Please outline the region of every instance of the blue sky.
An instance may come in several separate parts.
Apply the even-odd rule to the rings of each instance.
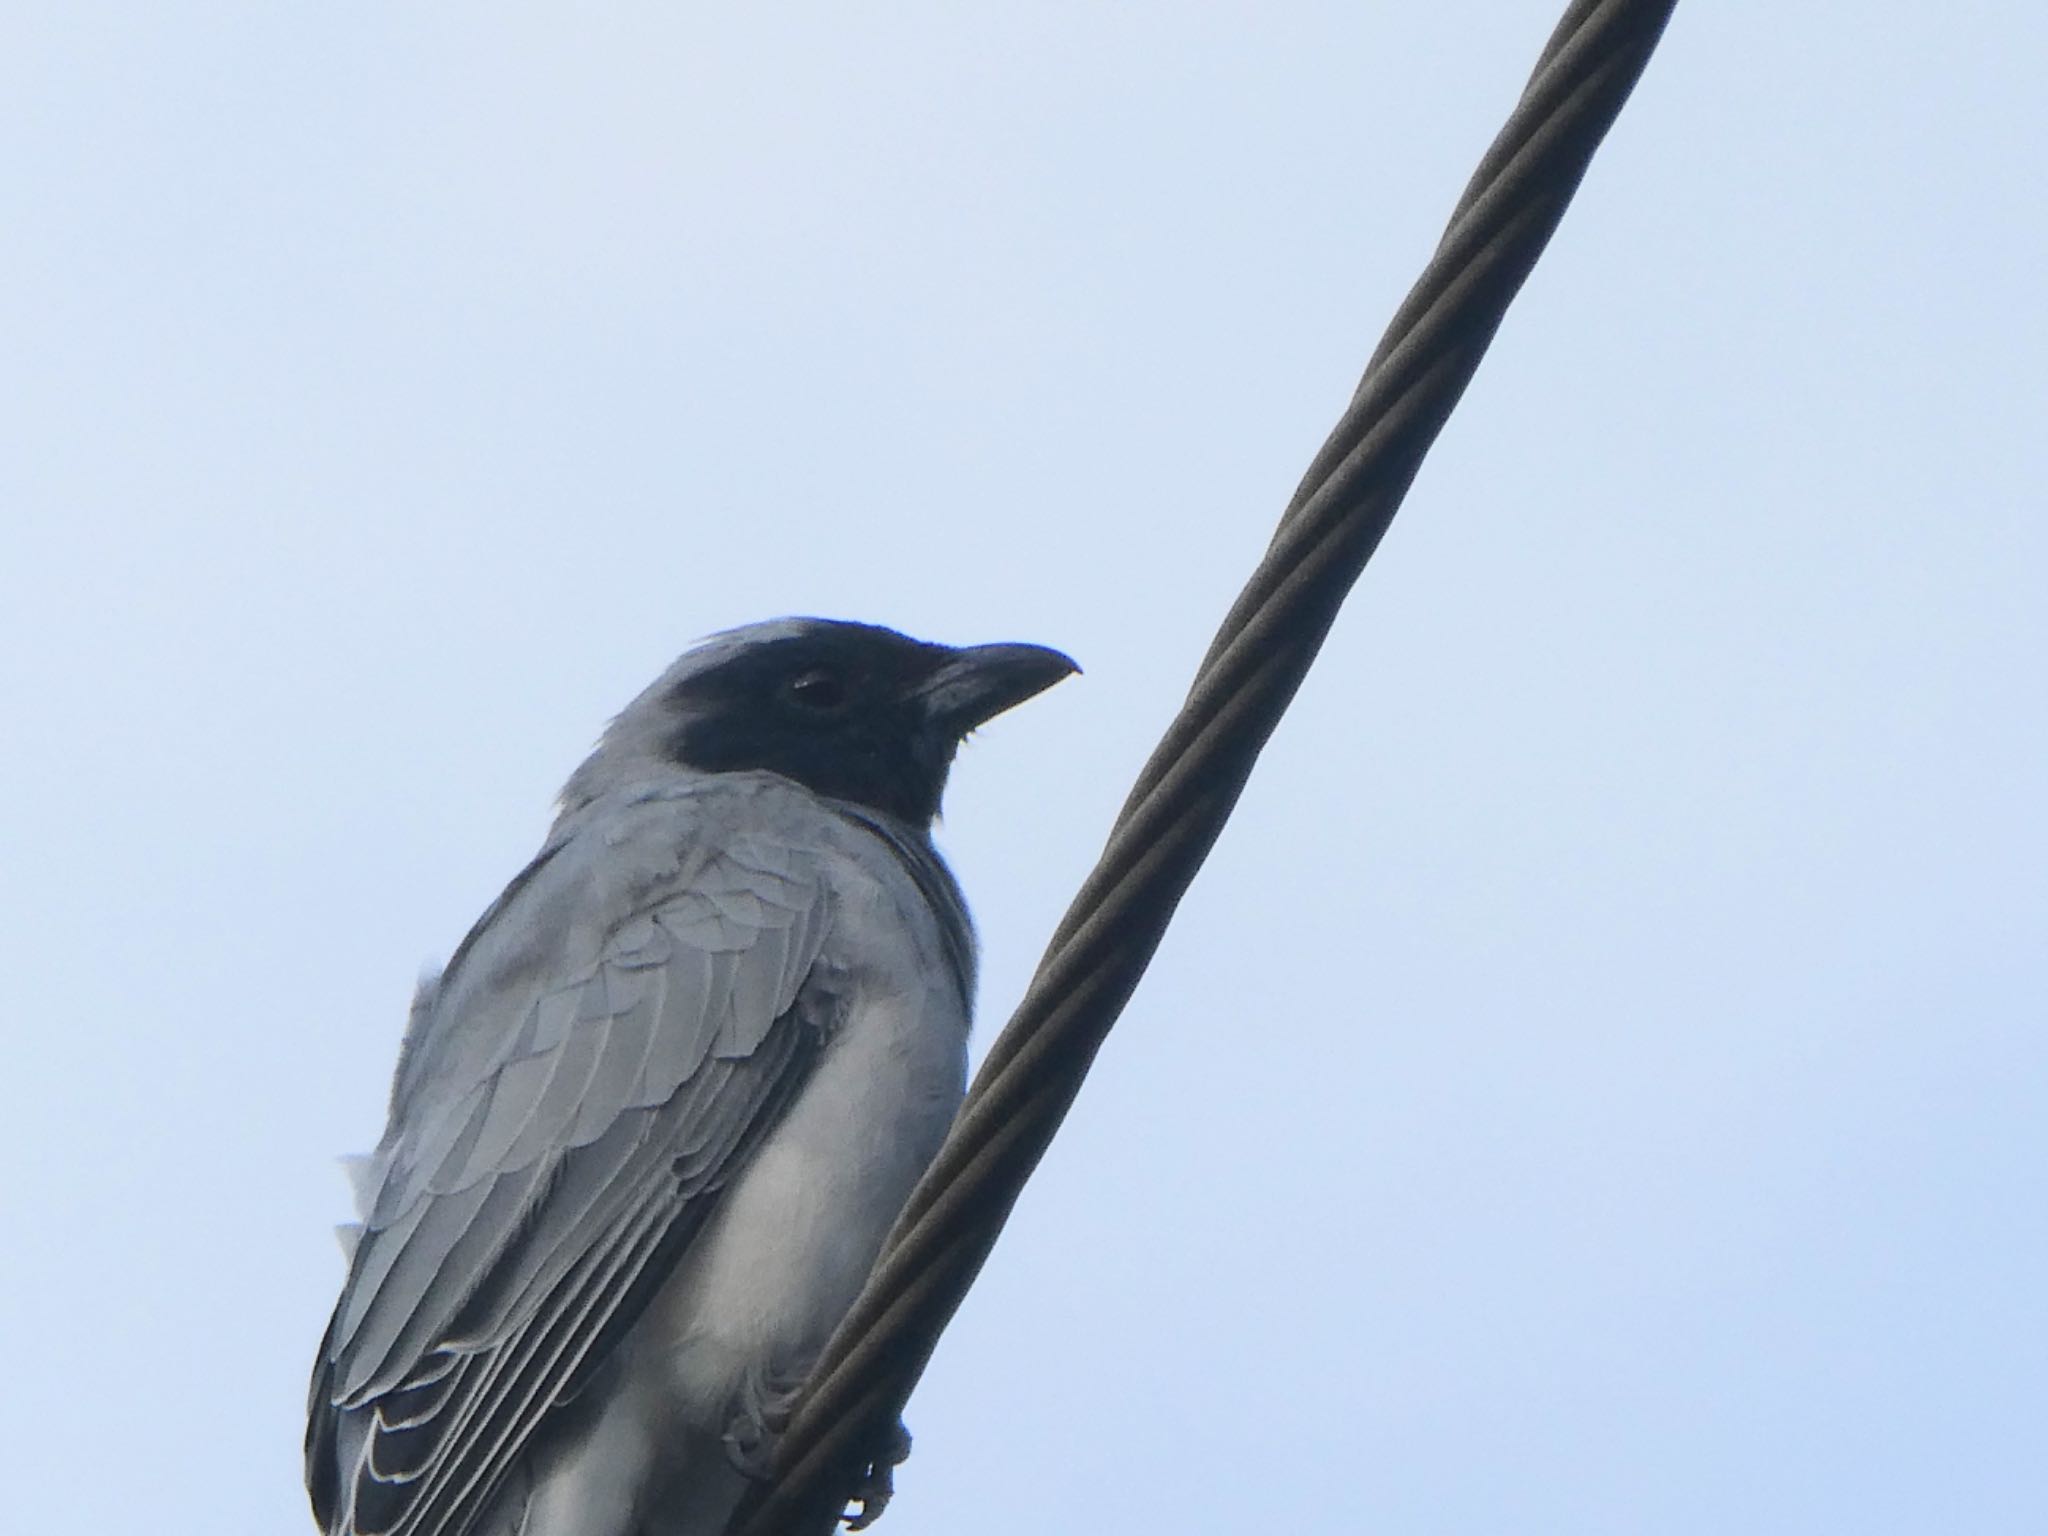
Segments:
[[[1556,19],[1551,0],[1436,5],[634,6],[46,6],[12,16],[0,62],[0,688],[15,745],[0,757],[0,950],[9,1030],[0,1428],[21,1530],[305,1529],[297,1461],[306,1368],[339,1280],[340,1154],[373,1142],[408,990],[524,859],[601,722],[698,634],[781,612],[859,616],[945,640],[1035,639],[1070,650],[1088,673],[979,735],[957,770],[942,835],[984,930],[983,1044],[1002,1019],[1208,638]],[[2027,6],[1686,6],[1375,562],[919,1394],[891,1531],[1359,1529],[1407,1533],[2013,1532],[2048,1522],[2048,1132],[2047,390],[2041,14]]]

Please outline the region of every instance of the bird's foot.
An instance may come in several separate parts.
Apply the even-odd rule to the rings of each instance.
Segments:
[[[762,1481],[769,1477],[777,1444],[791,1421],[805,1376],[803,1372],[783,1372],[764,1367],[749,1372],[742,1385],[723,1440],[730,1463],[751,1479]]]
[[[911,1450],[911,1436],[899,1418],[893,1425],[876,1458],[870,1462],[863,1479],[850,1496],[850,1502],[858,1502],[860,1508],[857,1514],[847,1514],[842,1517],[848,1532],[864,1531],[880,1518],[893,1496],[893,1468],[907,1460]]]
[[[763,1483],[770,1477],[778,1445],[792,1418],[806,1376],[757,1368],[746,1377],[722,1441],[731,1464],[752,1480]],[[893,1497],[893,1469],[909,1457],[912,1441],[900,1418],[893,1422],[865,1467],[862,1477],[847,1501],[858,1508],[842,1515],[846,1528],[854,1533],[868,1529],[882,1514]]]

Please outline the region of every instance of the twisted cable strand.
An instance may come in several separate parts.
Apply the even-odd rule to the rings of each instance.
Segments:
[[[1469,382],[1506,310],[1555,230],[1595,151],[1645,68],[1677,0],[1573,0],[1545,47],[1527,88],[1468,185],[1431,260],[1392,320],[1345,412],[1288,503],[1267,553],[1227,615],[1178,714],[1139,776],[1098,861],[1064,916],[1013,1018],[992,1045],[948,1138],[907,1204],[861,1294],[821,1355],[778,1451],[776,1478],[749,1507],[741,1536],[822,1536],[831,1529],[870,1452],[903,1405],[1080,1086],[1351,588],[1383,535],[1436,436]]]

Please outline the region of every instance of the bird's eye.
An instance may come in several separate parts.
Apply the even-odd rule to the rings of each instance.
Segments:
[[[789,696],[799,705],[808,710],[827,712],[838,710],[846,701],[846,687],[839,674],[827,668],[818,668],[798,675],[788,685]]]

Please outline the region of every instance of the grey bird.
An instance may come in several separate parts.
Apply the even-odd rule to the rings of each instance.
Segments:
[[[355,1166],[360,1225],[343,1231],[350,1271],[312,1371],[305,1467],[315,1516],[329,1536],[714,1536],[766,1469],[795,1390],[869,1271],[886,1231],[947,1130],[962,1096],[976,945],[959,890],[929,838],[955,748],[972,729],[1077,670],[1064,654],[1030,645],[945,648],[867,625],[799,618],[732,630],[689,652],[619,714],[567,785],[549,837],[414,1000],[380,1146]],[[906,1440],[876,1449],[858,1521],[877,1515]]]

